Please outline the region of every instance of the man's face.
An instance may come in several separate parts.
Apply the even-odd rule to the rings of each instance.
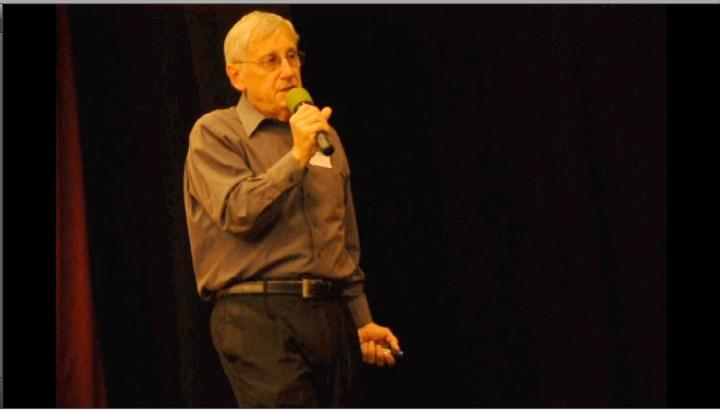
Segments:
[[[302,87],[300,72],[300,67],[292,67],[285,57],[288,52],[297,52],[297,46],[292,36],[287,29],[281,27],[266,39],[259,41],[252,41],[249,46],[247,55],[244,61],[261,61],[273,54],[282,59],[280,66],[273,71],[268,71],[260,64],[249,63],[228,66],[228,74],[235,88],[243,92],[248,99],[260,112],[269,117],[287,122],[291,114],[287,108],[286,99],[287,92],[292,88]]]

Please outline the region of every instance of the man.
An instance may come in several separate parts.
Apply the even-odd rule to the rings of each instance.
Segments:
[[[215,302],[211,318],[212,339],[240,407],[289,406],[357,406],[360,360],[380,366],[397,364],[392,352],[401,350],[398,340],[389,328],[374,324],[363,288],[364,274],[359,265],[359,244],[347,160],[339,137],[328,122],[332,109],[303,104],[294,114],[289,111],[285,98],[290,89],[302,86],[300,67],[304,57],[297,48],[299,37],[289,21],[271,13],[253,12],[241,18],[228,33],[224,45],[227,78],[242,95],[237,106],[213,111],[201,117],[191,131],[184,178],[184,198],[197,287],[201,298]],[[324,132],[336,150],[329,158],[317,152],[316,134]]]

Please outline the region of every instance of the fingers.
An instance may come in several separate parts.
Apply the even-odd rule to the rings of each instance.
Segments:
[[[321,113],[326,120],[330,120],[329,119],[332,113],[332,107],[325,107],[320,109],[316,106],[309,104],[302,104],[297,110],[296,115],[312,115],[312,113]]]
[[[303,105],[291,118],[291,123],[295,123],[297,126],[304,127],[314,127],[316,132],[322,130],[328,132],[329,128],[328,121],[332,113],[332,109],[330,107],[326,107],[321,110],[314,106],[310,105]]]
[[[328,121],[332,113],[332,109],[329,107],[325,107],[321,110],[316,107],[312,105],[304,104],[306,105],[301,106],[293,116],[296,122],[301,122],[303,123],[317,121],[324,122]]]
[[[366,363],[380,366],[384,365],[384,360],[380,345],[376,344],[372,341],[361,343],[361,348],[363,356],[363,361]]]
[[[301,136],[309,138],[311,136],[313,136],[318,132],[322,130],[327,132],[329,129],[329,125],[324,119],[316,117],[307,118],[297,119],[293,122],[291,122],[291,125],[293,132],[299,132]]]
[[[330,107],[326,107],[321,110],[321,113],[327,122],[329,119],[332,113],[332,109]]]
[[[374,342],[370,341],[368,342],[361,343],[361,348],[363,360],[366,363],[371,364],[375,364],[375,347]]]
[[[329,107],[326,107],[321,111],[316,107],[309,105],[303,105],[290,119],[290,124],[294,135],[303,140],[312,138],[321,131],[328,133],[330,132],[330,128],[328,121],[332,111]]]
[[[375,365],[382,367],[386,364],[387,360],[387,357],[386,350],[383,346],[379,344],[375,344]]]
[[[314,106],[306,104],[300,107],[297,112],[290,117],[290,124],[293,137],[293,154],[299,161],[303,167],[316,151],[316,141],[315,136],[322,131],[328,134],[330,133],[330,127],[327,121],[333,111],[328,107],[321,110]]]
[[[382,344],[376,343],[372,341],[361,343],[361,347],[363,362],[381,367],[387,365],[392,367],[396,365],[396,361],[390,350]]]
[[[385,347],[381,347],[381,353],[384,361],[388,366],[392,367],[396,365],[396,361],[394,356],[393,356],[391,351]]]

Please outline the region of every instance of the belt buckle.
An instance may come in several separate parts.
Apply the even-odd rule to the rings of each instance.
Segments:
[[[313,296],[310,292],[310,284],[311,284],[310,280],[311,279],[303,278],[301,282],[302,284],[302,297],[303,299],[312,298]]]
[[[301,280],[302,288],[302,298],[306,299],[322,297],[326,296],[330,290],[329,286],[321,286],[324,285],[330,285],[321,279],[312,279],[304,278]]]

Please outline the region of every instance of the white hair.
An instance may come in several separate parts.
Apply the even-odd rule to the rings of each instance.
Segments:
[[[277,14],[259,11],[253,11],[244,16],[231,28],[226,36],[224,43],[224,51],[226,64],[238,62],[246,57],[248,48],[251,41],[261,41],[267,38],[275,32],[279,27],[285,27],[294,38],[295,42],[299,41],[299,36],[290,21]]]

